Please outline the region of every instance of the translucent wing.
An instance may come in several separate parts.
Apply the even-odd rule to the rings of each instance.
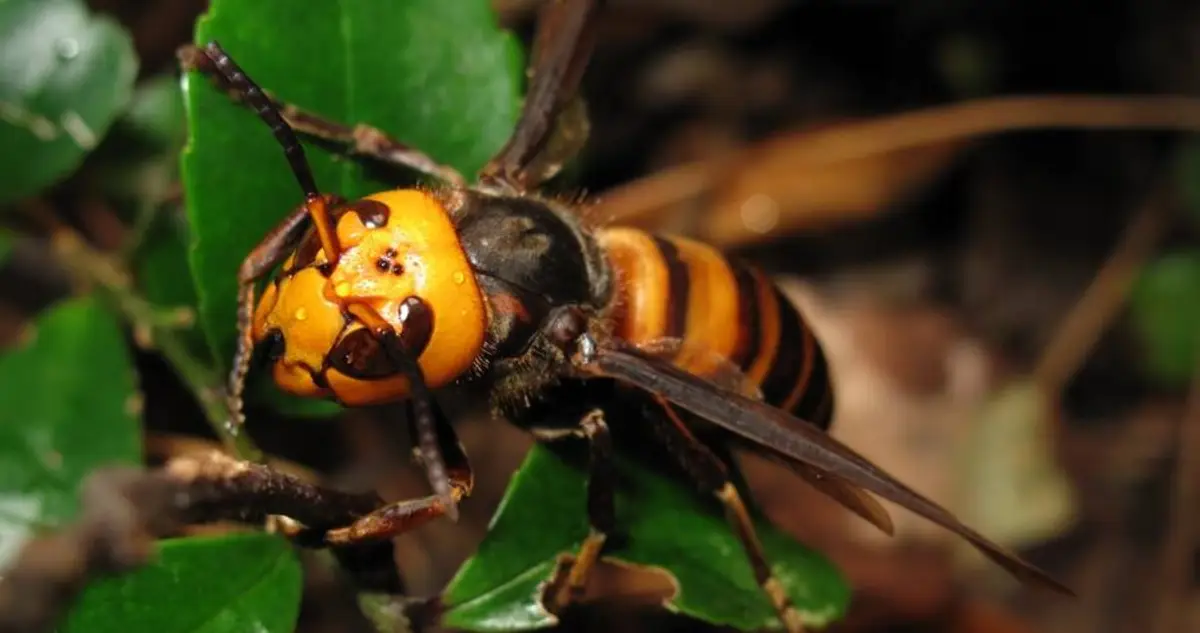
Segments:
[[[687,344],[681,339],[664,337],[636,345],[641,352],[667,362],[679,369],[700,376],[724,389],[736,392],[756,400],[763,398],[760,388],[739,367],[727,358],[704,347],[692,344]]]
[[[614,339],[575,359],[577,369],[583,374],[613,378],[660,395],[676,405],[712,422],[782,460],[801,464],[803,469],[829,479],[838,479],[886,498],[963,537],[985,555],[1024,582],[1038,583],[1071,596],[1073,592],[1041,570],[965,525],[946,509],[902,483],[856,452],[808,423],[763,403],[717,386]]]
[[[699,346],[686,344],[679,338],[662,338],[636,346],[643,353],[669,363],[676,368],[701,377],[721,388],[758,401],[763,399],[761,390],[737,365],[723,356]],[[816,468],[794,460],[783,459],[771,453],[766,456],[789,469],[808,483],[837,501],[846,508],[891,536],[894,532],[894,525],[888,512],[876,499],[847,481],[826,475]]]
[[[594,46],[596,16],[604,0],[546,0],[540,14],[530,64],[530,84],[518,123],[506,144],[480,171],[480,180],[517,192],[528,191],[555,174],[584,144],[588,129],[586,113],[577,91]]]

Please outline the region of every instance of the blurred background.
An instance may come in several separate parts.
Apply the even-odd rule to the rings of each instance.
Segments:
[[[1079,591],[1079,601],[1063,600],[1012,587],[961,548],[955,537],[896,509],[897,538],[887,539],[781,470],[749,457],[744,463],[760,504],[785,529],[834,558],[856,588],[851,614],[831,629],[839,632],[934,631],[961,633],[1200,631],[1200,521],[1200,425],[1200,405],[1188,399],[1200,319],[1200,195],[1200,147],[1185,129],[1200,129],[1197,105],[1145,100],[1130,105],[1097,95],[1192,95],[1200,89],[1200,4],[1183,0],[954,2],[947,0],[611,0],[584,88],[591,119],[591,143],[560,184],[593,197],[588,217],[696,235],[769,268],[805,310],[832,363],[838,403],[834,434],[989,535],[1018,549]],[[466,410],[458,429],[477,469],[478,490],[458,524],[439,523],[397,540],[396,559],[412,594],[440,589],[477,542],[529,440],[508,425]],[[359,411],[345,412],[341,424],[299,422],[257,411],[254,435],[265,449],[322,472],[339,473],[378,444]],[[93,9],[115,16],[132,31],[144,80],[174,73],[176,47],[189,40],[203,0],[90,0]],[[68,290],[67,278],[40,249],[26,243],[0,271],[0,336],[11,345],[30,316]],[[159,358],[142,355],[146,416],[159,457],[208,435],[204,419]],[[568,630],[701,630],[703,626],[651,611],[605,605],[567,619]],[[100,205],[74,204],[74,221],[96,243],[116,243],[121,229]],[[305,604],[301,630],[323,632],[346,615],[333,601],[314,599]],[[534,0],[493,0],[502,22],[529,40]],[[390,498],[420,493],[426,485],[420,471],[399,469],[383,491]],[[958,109],[946,105],[1007,95],[1055,95]]]

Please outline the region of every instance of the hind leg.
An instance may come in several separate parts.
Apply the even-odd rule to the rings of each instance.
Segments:
[[[747,508],[721,459],[694,435],[665,399],[656,398],[663,411],[664,416],[651,416],[655,433],[678,463],[703,492],[715,495],[725,509],[726,519],[742,544],[756,580],[773,606],[788,633],[802,633],[804,629],[802,618],[787,595],[782,584],[773,574]]]
[[[612,459],[612,441],[601,409],[595,409],[586,414],[575,428],[563,429],[534,429],[533,434],[540,441],[546,442],[572,438],[586,438],[590,447],[589,471],[587,491],[587,510],[590,526],[590,530],[569,570],[565,580],[548,598],[550,611],[558,610],[577,600],[583,594],[589,574],[597,561],[609,534],[615,529],[615,502],[614,498],[615,476]]]

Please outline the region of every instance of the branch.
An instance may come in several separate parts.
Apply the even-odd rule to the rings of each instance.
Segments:
[[[1198,357],[1179,430],[1173,495],[1165,543],[1161,551],[1160,568],[1161,587],[1157,631],[1167,633],[1184,629],[1182,607],[1188,603],[1187,594],[1191,585],[1196,535],[1200,529],[1200,521],[1197,517],[1196,506],[1200,501],[1200,354]]]
[[[216,451],[205,455],[176,458],[161,469],[146,471],[122,466],[94,471],[83,483],[80,520],[57,532],[30,540],[0,580],[0,633],[42,633],[53,628],[91,580],[136,569],[150,561],[156,539],[178,534],[185,525],[228,520],[258,524],[271,514],[287,515],[313,528],[292,528],[297,535],[350,522],[383,504],[375,494],[351,494],[316,486],[265,466],[235,459]]]

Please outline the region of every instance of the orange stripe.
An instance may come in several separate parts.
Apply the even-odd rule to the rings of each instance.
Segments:
[[[814,368],[815,352],[815,339],[807,324],[801,318],[801,323],[805,330],[804,335],[804,362],[803,369],[792,390],[780,408],[786,411],[791,411],[801,399],[809,385],[810,378]]]
[[[771,369],[775,359],[779,342],[781,327],[778,313],[779,307],[770,281],[759,270],[755,269],[751,271],[756,281],[757,298],[760,308],[759,312],[761,320],[760,327],[761,335],[758,355],[750,365],[747,375],[754,383],[760,387]]]
[[[726,259],[715,249],[699,242],[672,236],[671,241],[678,250],[680,259],[687,265],[690,279],[685,347],[701,353],[691,354],[684,368],[698,375],[707,375],[716,369],[715,364],[728,360],[735,351],[738,337],[738,298],[736,278]]]
[[[668,271],[650,235],[639,230],[626,228],[611,228],[599,231],[596,235],[599,242],[616,274],[617,288],[617,303],[613,318],[616,335],[634,344],[643,344],[662,338],[666,328],[669,285]]]

